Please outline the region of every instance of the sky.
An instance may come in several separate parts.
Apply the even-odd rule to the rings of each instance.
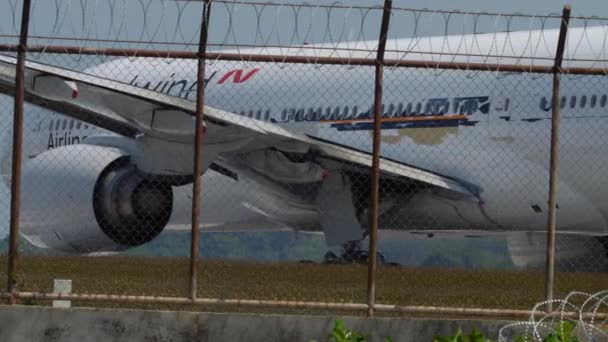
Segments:
[[[116,0],[59,0],[53,1],[33,0],[31,34],[69,37],[82,36],[110,39],[118,37],[125,39],[159,40],[177,42],[198,42],[197,30],[200,19],[201,2],[197,1],[147,0],[134,1]],[[249,43],[259,25],[255,9],[262,19],[259,26],[271,43],[281,36],[284,43],[289,39],[297,25],[300,38],[306,37],[316,41],[327,40],[327,10],[300,10],[298,14],[299,22],[295,23],[293,9],[286,6],[279,11],[274,7],[249,6],[215,3],[212,12],[210,42],[219,42],[236,39],[239,43]],[[551,0],[513,0],[507,1],[485,0],[394,0],[393,8],[404,8],[510,13],[545,14],[560,14],[566,2]],[[365,25],[361,25],[362,11],[333,10],[330,15],[332,31],[336,37],[345,30],[343,38],[356,37],[361,26],[367,38],[377,37],[380,15],[380,11],[365,12]],[[22,0],[6,0],[0,6],[0,33],[18,34],[19,22]],[[608,2],[595,0],[570,0],[574,16],[599,16],[608,17]],[[441,14],[426,14],[421,16],[417,31],[418,35],[441,34],[445,28],[446,16]],[[413,16],[396,13],[392,19],[390,31],[392,36],[404,37],[412,34]],[[479,19],[479,30],[491,31],[505,28],[508,18],[503,16],[483,19]],[[310,0],[305,2],[315,5],[325,5],[333,3],[366,6],[381,6],[383,0],[350,0],[346,1]],[[450,16],[449,32],[457,32],[464,25],[472,26],[473,16]],[[528,29],[531,21],[527,19],[515,18],[509,21],[512,28]],[[273,3],[303,3],[303,0],[274,0]]]
[[[156,0],[131,1],[127,0],[99,0],[95,1],[81,0],[34,0],[31,34],[44,35],[82,36],[108,38],[118,36],[129,39],[154,38],[158,40],[185,41],[196,41],[196,28],[200,19],[199,2],[186,6],[178,25],[175,19],[177,12],[166,0],[164,4]],[[567,3],[571,4],[574,16],[593,16],[608,17],[608,1],[588,0],[573,0],[566,2],[551,0],[491,0],[394,0],[394,6],[421,9],[454,10],[465,11],[540,14],[560,14],[563,6]],[[226,40],[229,19],[228,12],[232,13],[232,42],[245,43],[252,41],[258,18],[251,9],[228,10],[229,6],[217,4],[214,8],[210,42],[221,42]],[[359,28],[363,27],[365,38],[378,37],[379,13],[366,15],[365,25],[361,26],[362,12],[347,12],[333,11],[332,27],[337,32],[346,31],[342,37],[350,38],[360,36]],[[274,29],[282,34],[283,41],[293,40],[294,16],[287,9],[279,16],[277,11],[268,11],[262,14],[261,31]],[[13,20],[14,14],[20,12],[21,0],[7,0],[0,3],[0,35],[16,35],[19,22]],[[303,33],[301,39],[310,38],[316,42],[328,40],[324,24],[326,11],[316,15],[300,14],[298,18],[313,18],[308,21],[301,20],[298,32],[312,32],[309,36]],[[418,34],[440,35],[445,28],[446,16],[429,14],[421,17]],[[391,37],[412,35],[412,16],[398,15],[391,20]],[[0,98],[0,122],[4,123],[0,128],[0,141],[5,142],[10,138],[11,111],[6,99]],[[9,193],[4,184],[0,184],[0,238],[5,235],[8,228],[8,213]],[[494,17],[480,22],[478,30],[505,29],[507,17]],[[468,30],[472,29],[472,16],[462,16],[451,21],[449,31]],[[525,29],[540,22],[532,23],[527,19],[513,19],[510,23],[511,27]],[[381,5],[383,1],[349,0],[341,3],[363,5]],[[336,1],[307,1],[311,4],[323,4],[340,3]],[[145,8],[149,15],[143,20],[141,4],[149,4]],[[0,37],[0,42],[16,41]],[[276,40],[278,36],[273,34],[268,41]],[[295,0],[283,0],[292,3],[302,3]],[[108,16],[112,7],[114,16]],[[178,26],[181,34],[175,35]],[[282,0],[273,0],[276,4]]]
[[[507,1],[485,0],[395,0],[394,5],[413,8],[422,8],[467,11],[480,11],[514,13],[518,12],[532,14],[546,14],[552,12],[561,13],[562,7],[566,4],[570,4],[573,10],[573,14],[579,16],[590,16],[595,15],[600,16],[608,14],[608,3],[596,0],[575,0],[567,1],[545,0],[537,0],[533,1],[527,0],[511,0]]]

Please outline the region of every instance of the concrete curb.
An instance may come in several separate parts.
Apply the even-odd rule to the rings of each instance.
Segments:
[[[42,341],[47,342],[64,341],[68,342],[101,341],[169,341],[173,342],[226,341],[236,342],[253,341],[297,341],[308,342],[313,339],[323,342],[333,327],[335,317],[323,316],[276,315],[258,314],[188,312],[184,311],[160,311],[76,308],[59,308],[15,305],[17,306],[0,306],[0,341]],[[391,336],[395,342],[400,341],[432,342],[433,334],[452,335],[460,326],[466,333],[474,327],[479,329],[490,338],[496,339],[500,327],[510,323],[509,321],[416,319],[402,318],[377,318],[341,317],[348,327],[362,333],[371,335],[369,341],[382,341]]]

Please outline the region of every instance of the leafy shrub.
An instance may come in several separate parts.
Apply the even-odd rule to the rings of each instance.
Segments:
[[[549,334],[543,338],[542,342],[583,342],[577,337],[572,335],[575,327],[575,324],[565,321],[561,321],[558,325],[557,329]],[[535,342],[536,340],[530,335],[524,337],[520,336],[516,336],[514,342]]]
[[[566,321],[560,321],[557,327],[554,331],[543,337],[542,342],[583,342],[577,337],[572,335],[576,324]],[[492,340],[484,337],[482,333],[475,329],[468,335],[464,335],[461,329],[459,328],[456,334],[452,336],[435,336],[432,342],[495,342]],[[539,341],[530,334],[526,336],[514,336],[514,342],[535,342]]]
[[[471,333],[467,335],[463,335],[463,331],[459,328],[456,334],[452,336],[443,336],[437,335],[433,338],[433,342],[495,342],[487,338],[477,329],[473,329]]]
[[[343,321],[339,319],[335,321],[332,331],[329,333],[327,341],[338,342],[366,342],[368,338],[360,333],[346,327]],[[541,342],[583,342],[577,337],[572,335],[576,324],[561,320],[556,329],[543,338]],[[454,336],[444,336],[438,335],[434,336],[432,342],[495,342],[495,341],[485,337],[479,330],[475,328],[467,335],[464,334],[460,327]],[[514,342],[537,342],[530,333],[528,336],[514,336]],[[387,338],[384,342],[393,342],[392,338]],[[317,342],[315,339],[309,342]]]
[[[353,330],[346,328],[344,322],[338,319],[334,323],[334,327],[328,336],[328,341],[339,342],[366,342],[367,340],[365,336]],[[392,342],[392,338],[387,338],[385,342]],[[309,342],[317,342],[316,340],[312,340]]]

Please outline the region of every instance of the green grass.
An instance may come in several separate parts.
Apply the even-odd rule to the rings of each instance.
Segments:
[[[292,263],[265,263],[257,262],[200,260],[198,276],[199,297],[347,302],[366,302],[367,267],[362,265],[327,265]],[[541,271],[477,270],[427,268],[380,267],[377,279],[377,302],[389,304],[524,309],[529,309],[544,298],[544,275]],[[72,279],[74,293],[95,293],[170,296],[184,297],[188,295],[188,259],[136,257],[128,256],[106,257],[24,256],[19,259],[17,280],[21,291],[52,292],[53,279]],[[608,288],[608,274],[594,273],[557,273],[556,298],[572,290],[595,292]],[[169,309],[179,309],[184,307],[165,305],[151,305],[111,303],[74,303],[87,306]],[[2,257],[0,264],[0,279],[6,284],[6,258]],[[265,312],[263,309],[233,308],[229,311]],[[305,312],[302,310],[272,310],[272,312]],[[204,310],[224,311],[229,308],[205,308]],[[29,301],[25,304],[46,304],[42,302]]]

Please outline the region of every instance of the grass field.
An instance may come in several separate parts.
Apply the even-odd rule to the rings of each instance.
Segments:
[[[351,265],[326,265],[291,263],[266,263],[202,260],[199,266],[198,292],[200,297],[225,298],[298,300],[344,302],[365,302],[367,266]],[[431,268],[380,267],[377,279],[377,302],[389,304],[528,309],[544,297],[544,273],[535,271],[516,271],[466,270]],[[132,257],[68,257],[22,256],[18,264],[18,281],[20,291],[52,292],[53,279],[72,279],[74,293],[95,293],[170,296],[186,297],[188,293],[188,259]],[[608,289],[608,273],[557,273],[556,298],[572,290],[595,292]],[[106,303],[73,303],[82,306],[177,309],[183,306]],[[198,308],[187,309],[211,311],[243,311],[254,312],[265,310],[246,308]],[[0,272],[4,285],[6,281],[6,257],[2,257]],[[47,304],[29,300],[24,304]],[[293,310],[273,310],[272,312],[293,312]]]

